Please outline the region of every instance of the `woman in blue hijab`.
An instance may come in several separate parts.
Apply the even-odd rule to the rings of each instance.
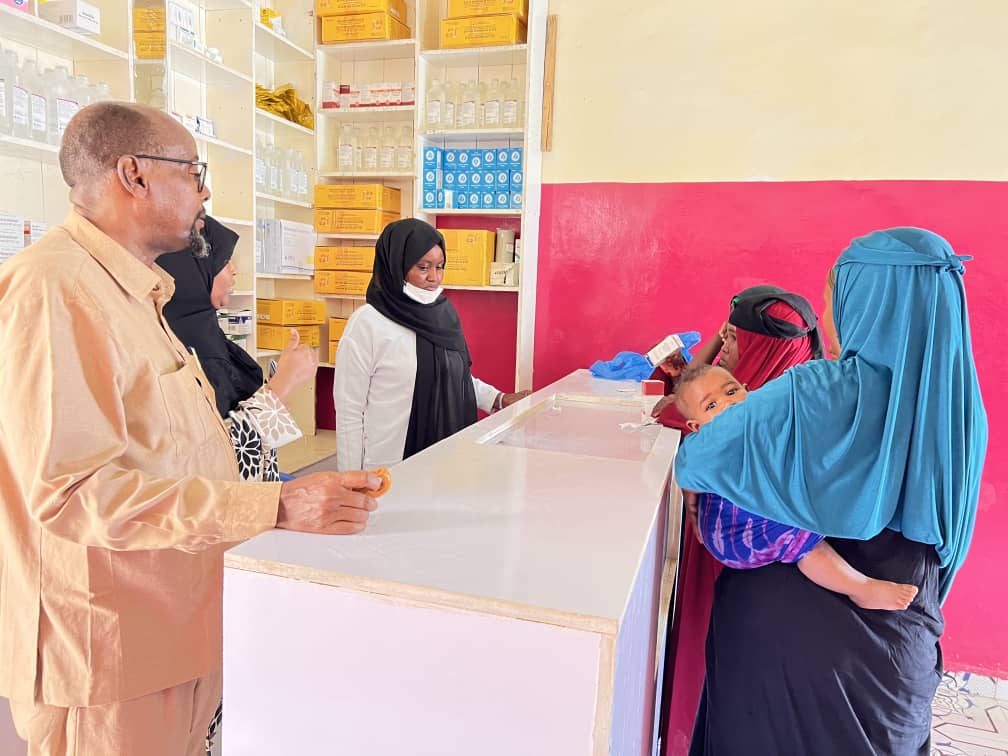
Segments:
[[[725,569],[718,581],[707,644],[707,679],[690,754],[713,756],[798,753],[839,756],[929,754],[931,702],[942,671],[940,640],[944,624],[940,607],[967,552],[974,525],[988,428],[974,365],[963,281],[963,261],[943,238],[922,229],[896,228],[857,238],[839,258],[827,286],[826,330],[834,321],[841,357],[799,365],[724,413],[683,443],[675,469],[683,489],[710,491],[742,503],[758,515],[823,534],[853,567],[877,578],[917,585],[919,594],[906,612],[868,611],[803,579],[793,566],[779,564],[748,571]]]

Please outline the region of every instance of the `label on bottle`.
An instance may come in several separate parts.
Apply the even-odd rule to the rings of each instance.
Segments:
[[[460,115],[460,124],[461,128],[475,128],[477,124],[477,103],[473,100],[462,101]]]
[[[518,104],[516,100],[505,100],[503,106],[503,125],[506,127],[516,127],[518,124]]]
[[[445,103],[445,117],[444,128],[449,129],[455,128],[456,124],[456,111],[455,104],[452,100]]]
[[[409,171],[412,167],[412,148],[409,146],[399,146],[396,151],[396,169]]]
[[[31,93],[31,125],[32,131],[45,133],[47,129],[47,103],[46,99],[43,95],[35,93]]]
[[[486,103],[485,108],[485,123],[486,127],[499,126],[500,124],[501,113],[500,100],[491,100]]]
[[[256,186],[261,188],[265,187],[267,178],[266,177],[266,165],[265,160],[258,156],[255,160],[254,168],[255,182]]]
[[[70,121],[80,108],[79,103],[75,100],[61,98],[57,98],[57,104],[58,126],[59,134],[62,135]]]
[[[338,151],[338,170],[342,172],[350,172],[354,170],[354,149],[352,144],[348,143],[339,144]]]
[[[278,193],[280,181],[279,168],[272,164],[269,168],[269,184],[270,192],[274,194]]]
[[[29,95],[27,90],[14,85],[12,95],[12,117],[14,124],[22,126],[27,126],[29,121]]]
[[[364,169],[370,171],[375,171],[378,167],[378,147],[368,146],[364,152]]]
[[[379,166],[381,170],[392,170],[395,166],[395,162],[396,148],[393,146],[383,146],[380,153]]]
[[[437,100],[432,100],[427,103],[427,123],[428,127],[436,127],[440,125],[442,120],[441,113],[441,101]]]

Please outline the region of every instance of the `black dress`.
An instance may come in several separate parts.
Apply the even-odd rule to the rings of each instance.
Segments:
[[[862,610],[844,596],[820,588],[801,574],[795,566],[777,563],[753,570],[724,569],[717,582],[706,651],[706,681],[689,756],[927,756],[930,751],[931,702],[942,673],[940,639],[944,623],[938,599],[938,557],[933,547],[910,541],[888,529],[870,541],[828,540],[853,567],[872,577],[917,585],[921,590],[910,608],[903,612]]]

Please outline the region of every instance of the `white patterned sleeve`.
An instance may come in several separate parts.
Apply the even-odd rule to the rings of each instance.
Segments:
[[[302,437],[302,432],[291,414],[280,399],[279,399],[266,384],[250,398],[239,403],[238,407],[230,412],[232,422],[249,425],[258,434],[264,449],[276,449]]]

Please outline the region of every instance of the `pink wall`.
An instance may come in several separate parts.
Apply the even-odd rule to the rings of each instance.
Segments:
[[[1008,491],[1008,431],[1008,393],[1000,388],[1000,378],[1008,372],[1008,352],[1001,349],[999,328],[1008,282],[1008,183],[980,182],[870,181],[792,183],[544,184],[537,298],[534,382],[538,388],[575,369],[624,349],[643,350],[671,331],[698,329],[707,337],[725,318],[730,294],[755,283],[770,282],[803,294],[821,309],[825,271],[851,238],[874,229],[902,225],[925,226],[945,236],[959,253],[976,256],[966,275],[972,321],[974,349],[990,423],[990,442],[974,545],[946,606],[947,629],[944,641],[947,668],[1008,677],[1008,593],[1003,542],[1008,529],[1008,511],[998,501],[998,491]]]

